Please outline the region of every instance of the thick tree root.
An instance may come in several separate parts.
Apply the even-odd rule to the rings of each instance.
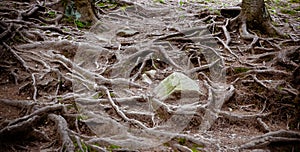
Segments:
[[[74,146],[73,142],[69,136],[68,129],[68,125],[65,119],[61,116],[54,114],[49,114],[48,116],[50,120],[54,121],[56,123],[57,129],[58,132],[61,139],[60,139],[62,143],[60,144],[62,144],[61,149],[62,147],[61,151],[73,151],[75,150],[75,146]]]
[[[278,130],[280,131],[270,132],[265,134],[261,136],[256,137],[250,140],[249,142],[242,145],[241,145],[239,149],[241,150],[250,149],[258,149],[266,147],[271,144],[274,143],[287,143],[291,144],[298,145],[300,144],[300,133],[298,132],[282,130]]]
[[[98,41],[82,43],[90,38],[80,37],[81,33],[72,28],[67,31],[59,26],[58,22],[62,20],[62,13],[57,11],[57,16],[49,21],[40,15],[46,15],[44,9],[56,3],[42,5],[38,4],[31,7],[26,12],[8,8],[7,11],[19,14],[19,18],[6,17],[0,22],[1,30],[0,39],[3,45],[8,51],[3,53],[3,57],[10,56],[16,63],[1,61],[0,69],[13,78],[21,93],[26,92],[32,100],[16,100],[0,99],[1,104],[21,109],[20,117],[12,120],[5,120],[1,117],[0,141],[6,142],[7,137],[13,138],[23,134],[27,134],[35,139],[48,142],[46,146],[41,147],[41,151],[54,147],[50,150],[71,151],[84,151],[88,148],[98,151],[111,151],[110,147],[129,144],[115,151],[134,151],[128,147],[132,144],[137,143],[146,145],[150,143],[143,143],[138,133],[142,133],[147,137],[156,137],[153,139],[167,139],[168,148],[180,151],[210,151],[209,149],[224,151],[216,137],[203,137],[218,127],[216,121],[226,119],[228,123],[241,123],[254,124],[259,127],[259,131],[267,134],[254,138],[239,147],[241,151],[249,149],[264,148],[272,143],[285,142],[292,142],[298,144],[300,136],[298,132],[281,130],[273,132],[269,122],[267,118],[282,114],[286,110],[288,114],[294,116],[290,109],[295,107],[293,100],[298,103],[297,97],[299,93],[297,89],[299,65],[299,53],[298,40],[284,40],[277,38],[263,38],[253,33],[248,31],[246,22],[241,15],[232,20],[221,18],[215,15],[209,15],[197,21],[191,22],[189,28],[165,27],[166,23],[162,24],[166,30],[146,34],[141,32],[131,37],[122,38],[114,33],[108,33],[113,35],[108,45]],[[180,97],[174,96],[172,100],[175,104],[168,101],[162,101],[153,96],[152,87],[175,71],[183,73],[196,80],[202,90],[201,95],[194,103],[184,104],[177,102]],[[168,120],[175,115],[183,115],[193,117],[191,122],[183,123],[188,129],[193,128],[198,136],[183,128],[181,133],[170,130],[178,126],[166,126]],[[142,19],[155,16],[159,20],[174,20],[154,11],[146,9],[140,4],[123,0],[115,1],[121,5],[132,5],[137,12],[143,15]],[[117,19],[119,23],[133,18],[138,19],[137,15],[125,9],[122,14],[104,15],[109,18]],[[150,70],[155,71],[155,75],[150,75],[152,81],[146,84],[141,77]],[[54,129],[58,134],[46,133],[44,127],[55,123]],[[21,37],[22,43],[30,43],[11,47],[9,42]],[[286,116],[287,127],[292,120],[291,116]],[[278,34],[274,27],[270,26],[269,32]],[[69,40],[70,36],[77,36],[76,42]],[[252,41],[243,44],[239,38]],[[150,30],[161,29],[160,25],[156,25]],[[84,56],[90,49],[93,54],[89,56]],[[232,32],[233,29],[239,29],[240,34]],[[198,15],[186,15],[187,19]],[[7,2],[11,5],[20,3],[16,2]],[[58,25],[53,25],[41,26],[46,23]],[[275,102],[274,93],[279,98]],[[280,110],[273,109],[280,105]],[[181,120],[174,120],[180,125]],[[144,40],[149,38],[149,42],[145,43]],[[87,64],[85,60],[89,60],[91,64]],[[10,13],[0,13],[6,16]],[[210,24],[203,25],[202,21]],[[169,9],[161,13],[168,13]],[[51,31],[51,35],[44,31]],[[20,71],[25,75],[18,75]],[[101,134],[96,133],[100,130]]]
[[[28,115],[9,121],[8,122],[0,131],[0,138],[1,140],[5,140],[5,138],[10,137],[8,138],[13,138],[14,136],[19,134],[30,133],[34,131],[34,127],[38,125],[38,122],[45,118],[49,113],[55,112],[57,111],[63,113],[64,109],[64,106],[60,105],[52,105],[54,106],[49,106],[43,107],[39,109]],[[27,102],[17,101],[9,101],[8,105],[18,106],[22,105],[24,107],[29,105],[31,108],[31,104]],[[4,104],[8,100],[1,100]]]

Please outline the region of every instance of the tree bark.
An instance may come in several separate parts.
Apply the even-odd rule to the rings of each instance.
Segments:
[[[91,0],[75,0],[75,6],[77,10],[81,15],[80,20],[82,21],[94,23],[98,20],[96,16],[92,7],[92,5],[90,1]]]
[[[274,27],[271,23],[271,18],[269,13],[265,6],[264,0],[243,0],[241,5],[242,9],[241,13],[238,17],[238,19],[240,23],[240,30],[242,37],[246,38],[252,38],[255,36],[253,35],[248,33],[247,28],[254,30],[259,30],[261,33],[266,34],[270,36],[283,36],[283,34]]]
[[[265,8],[264,1],[265,0],[243,0],[242,3],[242,15],[245,19],[247,23],[247,26],[252,29],[259,29],[263,30],[263,23],[269,21],[270,19],[269,15]]]

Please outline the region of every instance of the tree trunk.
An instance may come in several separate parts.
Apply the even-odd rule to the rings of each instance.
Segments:
[[[243,0],[242,3],[242,16],[245,17],[246,23],[247,21],[247,26],[252,29],[259,29],[263,30],[264,29],[263,24],[264,22],[268,22],[270,19],[269,15],[265,8],[264,1],[265,0]]]
[[[262,33],[266,34],[270,36],[282,36],[283,34],[276,29],[271,23],[271,18],[269,13],[265,6],[264,0],[243,0],[242,3],[242,10],[240,15],[239,16],[240,24],[242,25],[240,30],[241,32],[242,37],[247,38],[251,38],[254,36],[253,35],[248,33],[247,31],[247,27],[250,29],[254,30],[258,30]]]
[[[92,7],[92,5],[90,1],[91,0],[75,0],[75,6],[77,10],[81,15],[80,20],[82,21],[94,23],[97,21],[97,18]]]

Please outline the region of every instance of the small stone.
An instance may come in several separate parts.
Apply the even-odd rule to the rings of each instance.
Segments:
[[[152,78],[154,78],[157,71],[155,70],[149,70],[151,71],[146,71],[145,74],[146,74]]]
[[[145,74],[142,74],[142,81],[148,84],[152,84],[153,83],[151,79]]]

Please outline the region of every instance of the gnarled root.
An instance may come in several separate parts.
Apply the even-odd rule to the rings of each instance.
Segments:
[[[247,143],[244,144],[240,146],[240,150],[247,149],[255,149],[267,147],[269,145],[273,143],[286,143],[298,145],[300,144],[300,134],[299,132],[283,130],[278,130],[280,131],[270,132],[265,134],[261,136],[256,137],[252,139]]]

